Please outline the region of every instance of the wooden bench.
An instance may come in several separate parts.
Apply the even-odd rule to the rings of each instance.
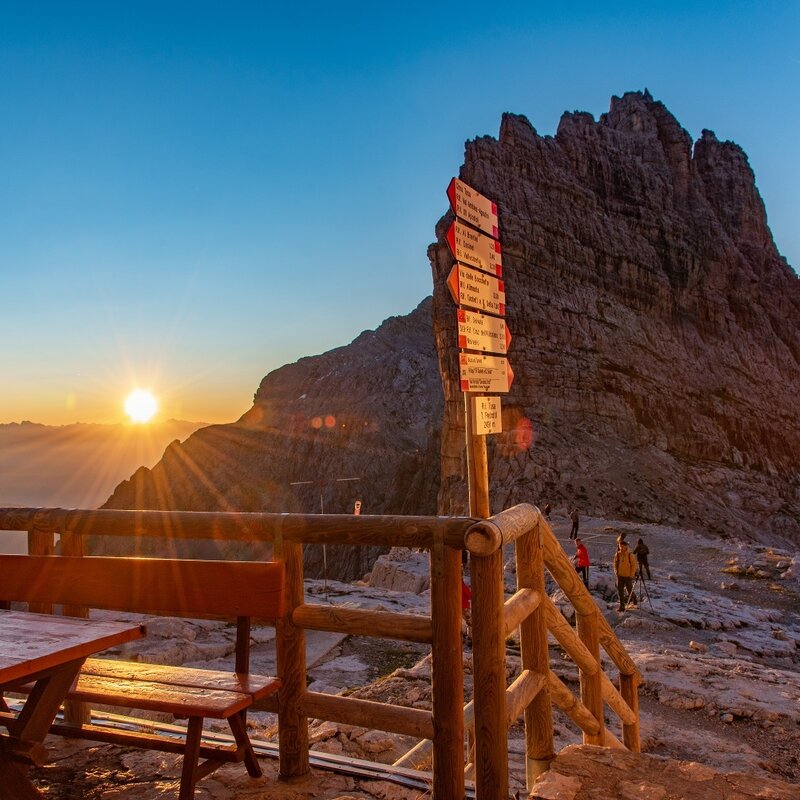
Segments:
[[[278,678],[249,673],[249,651],[251,618],[275,622],[284,614],[285,572],[282,562],[239,562],[125,558],[0,555],[0,600],[33,603],[32,611],[47,605],[61,605],[76,614],[81,607],[186,617],[236,619],[235,670],[228,672],[95,658],[88,659],[68,696],[68,700],[169,713],[189,720],[185,740],[141,732],[114,730],[85,723],[58,723],[50,731],[70,736],[184,754],[179,800],[193,799],[196,782],[225,763],[243,761],[251,777],[262,775],[246,730],[246,711],[253,703],[279,690]],[[236,744],[229,747],[201,743],[204,718],[227,719]]]

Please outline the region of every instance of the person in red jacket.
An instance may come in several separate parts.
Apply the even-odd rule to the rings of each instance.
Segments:
[[[466,637],[467,643],[471,643],[472,628],[471,627],[471,597],[472,595],[470,587],[462,580],[462,615],[466,630]]]
[[[588,588],[589,572],[590,561],[588,551],[580,538],[575,539],[576,552],[573,561],[577,571],[582,577],[585,586]]]

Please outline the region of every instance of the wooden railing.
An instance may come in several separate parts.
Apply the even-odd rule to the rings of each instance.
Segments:
[[[278,713],[280,773],[285,778],[300,777],[309,771],[308,717],[412,736],[423,740],[396,763],[400,765],[426,765],[432,758],[433,796],[439,800],[465,797],[464,738],[469,731],[468,775],[474,772],[477,800],[508,798],[508,727],[524,714],[526,737],[526,771],[529,783],[548,766],[554,755],[551,703],[557,705],[579,726],[587,743],[639,750],[637,687],[641,676],[604,618],[536,507],[522,504],[485,520],[463,518],[156,511],[29,509],[0,509],[0,530],[27,530],[30,554],[52,554],[55,534],[60,534],[62,555],[85,555],[87,536],[137,536],[167,539],[205,539],[273,544],[275,557],[287,563],[288,610],[276,629],[277,664],[282,686],[277,698],[270,698],[260,707]],[[306,543],[416,547],[430,550],[431,604],[430,617],[304,603],[302,545]],[[307,691],[304,630],[321,630],[431,644],[432,711]],[[461,551],[469,550],[473,598],[473,700],[464,706],[461,624]],[[578,666],[581,696],[577,697],[549,668],[548,630]],[[545,589],[546,567],[576,609],[577,633],[548,598]],[[506,636],[518,627],[520,631],[521,674],[506,687]],[[517,591],[510,599],[504,599],[503,546],[513,543],[516,550]],[[599,652],[602,645],[619,670],[619,689],[603,674]],[[622,720],[622,743],[604,726],[604,703]],[[86,709],[70,708],[69,714],[85,719]],[[73,607],[64,613],[85,614],[87,610]]]

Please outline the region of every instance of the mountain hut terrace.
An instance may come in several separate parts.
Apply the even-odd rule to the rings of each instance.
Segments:
[[[524,716],[526,769],[528,788],[554,757],[552,705],[559,707],[582,732],[584,743],[639,752],[638,687],[642,677],[593,600],[539,509],[523,503],[486,519],[465,518],[111,510],[0,509],[0,530],[28,531],[28,556],[0,556],[0,599],[5,610],[23,601],[30,612],[88,618],[90,608],[205,617],[231,617],[236,619],[236,664],[233,673],[89,658],[74,682],[62,686],[63,715],[54,722],[34,706],[42,693],[53,692],[53,680],[32,674],[27,686],[0,678],[0,772],[16,781],[0,780],[0,799],[42,796],[26,777],[29,768],[46,760],[45,735],[51,733],[183,754],[180,800],[194,798],[196,783],[223,763],[242,761],[249,775],[261,774],[256,753],[278,755],[280,779],[300,782],[313,764],[344,773],[353,768],[352,759],[328,754],[322,763],[309,748],[309,717],[415,737],[419,742],[392,766],[374,764],[375,775],[385,780],[417,780],[438,800],[473,797],[483,800],[505,800],[509,795],[507,729]],[[430,616],[424,616],[305,603],[302,547],[311,543],[417,547],[430,551]],[[305,630],[424,643],[431,647],[432,705],[430,711],[307,690]],[[275,562],[203,562],[174,559],[103,558],[86,555],[88,536],[230,541],[272,544]],[[468,551],[471,576],[474,698],[464,705],[461,590],[462,553]],[[275,625],[277,668],[275,677],[249,673],[250,622]],[[186,727],[169,725],[170,736],[155,734],[153,724],[106,713],[100,725],[92,703],[168,711],[189,721]],[[246,711],[266,710],[278,715],[278,748],[253,747],[247,735]],[[549,669],[548,634],[552,635],[577,666],[580,679],[579,698]],[[545,592],[545,569],[559,585],[577,612],[574,630]],[[506,686],[506,636],[519,628],[522,673]],[[504,597],[503,546],[514,544],[517,591]],[[228,720],[231,730],[225,747],[202,730],[204,717]],[[616,686],[602,669],[601,647],[618,670]],[[604,723],[606,706],[618,720],[616,735]]]

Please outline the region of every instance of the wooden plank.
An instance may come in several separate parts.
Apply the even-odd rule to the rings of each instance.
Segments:
[[[383,612],[326,605],[305,603],[293,611],[292,618],[294,624],[302,628],[327,631],[334,631],[356,635],[426,643],[432,642],[432,627],[430,618],[417,615]]]
[[[349,697],[343,697],[313,692],[305,692],[300,704],[303,713],[310,717],[426,739],[432,739],[434,730],[432,713],[425,710],[370,701]]]
[[[141,680],[125,680],[120,678],[80,674],[76,686],[68,692],[70,698],[87,702],[172,713],[178,717],[207,717],[224,719],[252,704],[252,697],[248,694],[201,687],[173,685]]]
[[[11,611],[0,611],[0,685],[34,679],[37,674],[56,667],[65,662],[84,658],[107,648],[141,637],[143,633],[143,627],[126,623],[103,622]]]
[[[283,613],[284,567],[278,562],[233,562],[192,560],[89,557],[45,557],[0,555],[1,592],[10,599],[145,612],[158,612],[189,616],[194,613],[215,614],[223,616],[257,616],[276,619]]]
[[[29,530],[36,526],[80,535],[127,536],[144,536],[165,539],[205,539],[252,542],[274,542],[279,538],[289,541],[313,543],[423,547],[431,547],[435,535],[440,535],[447,545],[461,547],[467,530],[475,520],[467,517],[402,516],[398,515],[329,515],[223,512],[150,511],[106,509],[78,510],[26,508],[0,508],[0,530]]]
[[[51,734],[123,746],[128,746],[176,754],[183,754],[185,746],[183,739],[143,732],[112,729],[106,726],[93,725],[89,724],[81,725],[54,723],[49,730]],[[243,750],[237,746],[225,746],[201,745],[200,757],[209,758],[237,764],[243,760]]]
[[[461,637],[461,585],[462,579],[460,551],[446,546],[441,540],[433,546],[430,562],[431,608],[433,641],[432,654],[433,767],[433,797],[437,800],[460,800],[464,796],[463,753],[464,728],[462,715],[463,699],[463,659]]]
[[[247,673],[238,673],[206,669],[123,661],[108,659],[91,658],[86,660],[82,670],[82,675],[104,677],[116,680],[133,681],[144,681],[156,683],[168,683],[174,686],[180,686],[248,694],[255,700],[263,698],[278,690],[280,683],[276,677]]]

